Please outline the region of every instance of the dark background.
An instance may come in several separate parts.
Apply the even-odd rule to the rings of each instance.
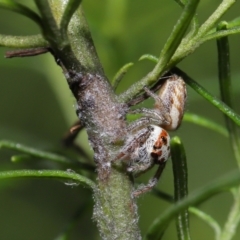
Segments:
[[[75,114],[74,99],[59,68],[50,54],[29,58],[19,59],[5,59],[4,54],[8,49],[0,48],[0,138],[19,142],[40,149],[55,151],[60,151],[60,140],[70,126],[77,118]],[[109,0],[101,1],[88,0],[83,3],[86,16],[89,23],[98,53],[108,77],[112,79],[117,70],[129,61],[135,63],[120,85],[118,92],[121,92],[152,69],[153,63],[147,61],[137,62],[140,56],[147,53],[158,56],[165,42],[181,12],[181,8],[173,1],[165,0],[159,1],[117,0],[113,1]],[[66,186],[63,182],[52,180],[21,180],[5,180],[0,182],[0,240],[51,240],[57,237],[77,210],[87,202],[89,204],[85,208],[71,239],[99,239],[95,225],[91,220],[93,202],[90,191],[80,186],[76,187]],[[184,122],[178,131],[171,134],[180,136],[184,144],[187,154],[189,173],[189,191],[191,192],[237,167],[228,139],[221,136],[217,133],[189,123]],[[217,77],[217,59],[216,44],[213,40],[206,43],[190,56],[178,65],[181,68],[206,88],[214,95],[219,96],[219,89]],[[26,35],[39,33],[39,28],[28,19],[20,15],[6,11],[0,9],[0,34]],[[149,193],[139,199],[140,225],[142,233],[146,233],[149,224],[170,205]],[[224,125],[223,115],[189,87],[186,111],[202,115]],[[222,227],[233,200],[229,193],[223,193],[202,204],[200,208],[218,220]],[[233,89],[233,96],[236,111],[240,113],[239,52],[240,35],[230,37]],[[17,152],[4,149],[0,151],[0,170],[23,169],[39,169],[55,167],[51,163],[34,160],[20,163],[10,163],[10,157]],[[191,233],[194,240],[211,239],[215,238],[212,229],[192,214],[190,220]],[[221,1],[217,0],[202,1],[198,9],[198,16],[202,24]],[[170,160],[158,186],[162,190],[172,194],[173,190],[172,165]],[[239,16],[240,5],[238,1],[230,11],[224,16],[223,20],[230,20]],[[167,231],[164,239],[176,240],[176,233],[173,222]],[[84,131],[78,139],[82,146],[91,154]],[[150,172],[141,177],[138,181],[147,181],[154,172]],[[34,3],[26,0],[18,2],[29,4],[34,10]],[[239,230],[234,239],[240,239]],[[147,106],[151,107],[152,102],[148,101]]]

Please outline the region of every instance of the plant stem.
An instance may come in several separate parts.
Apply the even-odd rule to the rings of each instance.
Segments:
[[[120,174],[119,169],[112,169],[109,181],[107,182],[103,181],[99,181],[98,187],[95,190],[94,198],[95,202],[94,215],[93,214],[94,219],[97,223],[98,227],[101,231],[102,235],[102,239],[112,240],[113,239],[124,240],[128,239],[135,240],[141,239],[140,234],[138,227],[137,205],[134,198],[129,198],[129,193],[133,191],[133,188],[130,179],[126,175]]]
[[[124,137],[126,126],[124,119],[124,114],[123,105],[119,103],[108,80],[105,75],[102,67],[97,55],[83,11],[80,6],[73,15],[69,24],[62,19],[63,14],[74,13],[65,9],[68,1],[62,0],[57,1],[53,0],[35,0],[45,24],[44,34],[59,61],[63,69],[69,85],[76,99],[78,107],[78,116],[86,129],[90,143],[94,151],[94,159],[96,163],[98,176],[97,181],[97,186],[94,191],[94,198],[95,202],[94,213],[94,219],[97,223],[101,237],[104,239],[120,239],[124,240],[129,239],[140,239],[137,211],[135,200],[131,195],[133,189],[132,182],[127,174],[121,162],[116,163],[114,168],[110,162],[114,158],[116,149],[113,145],[117,137]],[[67,26],[67,34],[61,33],[60,24],[63,23],[65,31]]]

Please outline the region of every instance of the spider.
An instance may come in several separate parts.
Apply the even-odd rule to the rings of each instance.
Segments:
[[[153,92],[146,87],[144,87],[145,92],[151,97],[153,97],[155,101],[154,109],[142,108],[130,111],[131,114],[140,113],[144,116],[129,125],[127,129],[129,133],[122,148],[119,150],[118,159],[126,162],[127,166],[127,172],[136,177],[150,169],[156,164],[159,166],[153,178],[149,180],[148,185],[142,185],[133,192],[133,196],[136,197],[152,189],[157,183],[165,166],[167,160],[170,156],[170,137],[167,131],[170,130],[175,130],[180,126],[184,112],[184,110],[186,99],[186,85],[182,78],[174,74],[165,80],[161,86],[158,95]]]

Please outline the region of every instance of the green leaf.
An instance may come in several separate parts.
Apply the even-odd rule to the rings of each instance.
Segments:
[[[50,170],[14,170],[10,171],[4,171],[0,172],[0,180],[6,179],[23,178],[30,178],[28,177],[35,178],[51,178],[67,180],[73,181],[89,187],[93,189],[95,188],[95,183],[91,181],[91,180],[72,171],[51,170]]]
[[[228,137],[228,134],[227,129],[213,121],[212,120],[199,115],[187,112],[187,113],[184,114],[183,121],[189,122],[206,128],[214,131],[217,132],[225,137]]]
[[[83,1],[81,0],[69,0],[67,3],[66,7],[62,16],[62,18],[60,24],[60,30],[63,37],[63,38],[67,39],[67,31],[68,25],[74,13],[77,9],[81,3]]]
[[[67,158],[63,156],[56,154],[40,150],[17,143],[9,141],[3,140],[1,141],[0,142],[0,149],[3,148],[11,149],[16,150],[20,152],[25,153],[33,157],[41,158],[44,159],[60,163],[74,165],[72,166],[77,166],[80,168],[90,170],[94,170],[94,166],[90,165],[91,164],[82,163],[72,159]]]
[[[141,92],[144,86],[149,86],[157,81],[158,77],[160,77],[163,72],[169,70],[165,68],[177,49],[182,40],[182,39],[188,28],[191,21],[195,14],[196,9],[200,0],[189,0],[185,6],[182,13],[172,31],[169,37],[160,54],[158,61],[153,70],[146,75],[146,76],[136,83],[132,85],[129,89],[122,94],[120,96],[121,101],[126,102],[128,101]]]
[[[207,100],[214,106],[235,122],[236,124],[240,126],[240,115],[236,113],[236,112],[223,102],[216,97],[214,96],[210,93],[203,87],[185,73],[178,68],[175,67],[173,70],[174,73],[179,74],[190,87],[191,87],[199,94]]]
[[[202,211],[196,208],[192,207],[190,207],[189,210],[189,212],[197,216],[197,217],[201,219],[209,225],[214,231],[215,235],[215,239],[218,240],[221,234],[221,228],[216,220],[209,215]]]
[[[43,47],[47,47],[49,46],[48,42],[44,40],[43,36],[40,34],[29,36],[17,36],[0,34],[0,46],[8,47],[13,48],[32,48]]]
[[[19,13],[20,14],[29,18],[39,25],[42,29],[43,22],[42,24],[42,20],[38,14],[33,11],[29,8],[19,3],[13,2],[15,1],[7,0],[0,0],[0,8],[8,10]]]
[[[115,75],[112,81],[112,84],[114,91],[116,90],[120,82],[123,78],[124,76],[127,72],[134,64],[132,63],[128,63],[126,64],[120,69],[119,70]]]
[[[197,34],[197,38],[202,37],[207,34],[208,31],[210,31],[210,29],[214,27],[214,26],[217,22],[227,11],[236,1],[237,0],[223,0],[216,10],[214,12],[205,22],[199,29],[198,33]]]
[[[217,179],[197,190],[191,193],[184,199],[178,202],[174,205],[169,208],[164,212],[157,218],[155,219],[153,223],[148,230],[145,239],[148,240],[158,240],[160,235],[165,229],[170,222],[177,214],[190,206],[193,206],[202,203],[210,198],[215,195],[221,192],[226,191],[240,183],[240,177],[239,170],[230,172],[230,173],[222,177]]]
[[[180,138],[176,137],[174,137],[171,141],[171,155],[173,171],[174,181],[174,198],[176,203],[181,200],[187,197],[188,193],[188,173],[186,156],[184,148]],[[178,237],[179,240],[189,240],[190,238],[189,225],[189,218],[188,209],[184,209],[183,211],[179,212],[176,218],[176,225],[177,229]]]
[[[232,97],[232,92],[233,92],[231,87],[232,83],[231,79],[230,62],[230,53],[228,37],[222,37],[224,38],[220,38],[217,40],[218,58],[218,71],[220,90],[221,96],[221,100],[230,107],[233,108]],[[238,126],[229,118],[225,115],[225,119],[226,125],[228,130],[232,148],[239,167],[240,169],[240,140],[238,134]],[[220,31],[226,29],[227,29],[228,25],[227,22],[221,22],[218,26],[218,30]]]

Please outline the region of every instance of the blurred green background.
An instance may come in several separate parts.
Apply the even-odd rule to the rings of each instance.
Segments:
[[[75,112],[75,101],[59,68],[50,54],[29,58],[19,59],[5,59],[4,54],[8,49],[0,47],[0,138],[19,142],[36,148],[58,152],[62,150],[60,140],[73,122],[77,120]],[[100,2],[92,0],[83,2],[85,12],[98,53],[108,77],[112,79],[117,70],[129,61],[135,63],[120,85],[118,92],[121,92],[152,69],[153,64],[147,61],[137,62],[140,56],[147,53],[158,56],[166,40],[181,12],[180,8],[174,1],[164,0],[141,1],[135,0],[105,0]],[[74,214],[87,202],[88,204],[84,209],[75,229],[72,233],[71,239],[99,239],[95,224],[91,221],[93,200],[89,189],[67,186],[63,182],[51,180],[29,180],[5,180],[0,182],[0,240],[49,240],[56,239]],[[184,144],[187,154],[189,173],[189,188],[190,192],[235,168],[236,166],[229,141],[217,133],[183,121],[181,128],[171,134],[180,136]],[[216,43],[212,41],[203,45],[193,54],[178,65],[181,68],[206,88],[214,95],[219,96],[219,88],[217,78],[217,60]],[[0,10],[0,34],[26,35],[39,33],[38,27],[28,19],[20,15],[6,11]],[[149,193],[139,199],[140,225],[142,233],[145,233],[149,225],[169,204]],[[188,87],[188,95],[186,111],[202,115],[224,125],[222,114]],[[232,71],[233,81],[233,96],[236,111],[240,113],[240,74],[240,63],[239,59],[240,51],[240,35],[230,37]],[[214,217],[223,225],[232,202],[231,195],[226,192],[213,198],[201,205],[201,209]],[[10,163],[10,157],[17,152],[4,149],[0,151],[0,170],[23,169],[41,169],[57,167],[47,162],[36,160],[32,160],[19,163]],[[193,240],[214,239],[213,231],[203,222],[191,214],[190,222],[191,232]],[[170,160],[159,183],[158,188],[168,193],[173,194],[172,164]],[[198,16],[201,22],[205,21],[221,1],[217,0],[201,1],[198,11]],[[238,0],[233,8],[224,16],[223,20],[231,20],[239,15],[240,4]],[[177,239],[173,222],[166,232],[164,239]],[[78,138],[78,142],[91,154],[84,131]],[[147,181],[154,172],[150,172],[141,177],[138,181]],[[34,2],[26,1],[19,1],[35,9]],[[152,101],[148,101],[145,105],[151,107]],[[234,239],[240,239],[240,230]]]

